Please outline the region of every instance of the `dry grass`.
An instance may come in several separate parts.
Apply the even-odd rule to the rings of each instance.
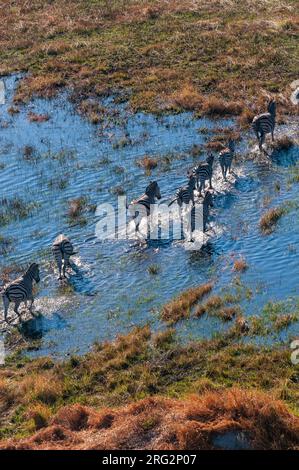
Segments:
[[[31,112],[29,112],[27,116],[27,117],[30,122],[34,122],[39,123],[45,122],[49,120],[49,115],[47,114],[38,114]]]
[[[45,427],[49,424],[52,413],[50,408],[48,406],[41,403],[37,403],[37,404],[32,406],[29,410],[27,414],[28,420],[29,418],[29,422],[28,426],[30,426],[32,420],[33,430],[38,430]]]
[[[3,412],[7,410],[17,398],[16,390],[15,390],[11,387],[9,382],[8,379],[7,379],[0,377],[0,411]]]
[[[74,99],[80,101],[90,97],[107,95],[112,92],[123,93],[129,98],[132,109],[159,112],[175,108],[193,110],[221,116],[240,113],[241,122],[248,122],[249,103],[253,104],[252,113],[261,110],[271,93],[281,100],[280,108],[289,113],[298,111],[290,103],[290,83],[297,78],[298,67],[296,46],[298,27],[295,3],[291,0],[278,3],[273,0],[258,2],[252,0],[227,2],[216,0],[197,2],[190,0],[153,0],[149,3],[142,0],[103,0],[94,2],[57,0],[49,2],[16,0],[0,10],[0,47],[1,59],[0,74],[4,75],[14,71],[27,71],[28,75],[21,82],[14,101],[25,101],[35,94],[45,97],[51,97],[65,85],[72,89]],[[95,114],[90,117],[96,121],[99,117]],[[260,95],[264,103],[257,103]]]
[[[268,234],[272,233],[276,226],[276,225],[284,213],[284,208],[280,207],[276,207],[270,209],[261,217],[259,225],[261,230],[264,234]]]
[[[182,89],[173,94],[172,98],[174,105],[180,109],[186,110],[188,111],[201,109],[204,98],[196,89],[192,84],[184,85]]]
[[[214,96],[206,98],[203,104],[202,109],[203,114],[210,116],[223,117],[231,115],[239,115],[242,111],[242,104],[239,102],[235,102],[231,101],[229,102],[225,101],[221,98]]]
[[[254,118],[255,114],[255,113],[253,110],[246,108],[244,109],[243,109],[241,113],[238,117],[237,121],[241,128],[248,128],[251,126],[253,118]]]
[[[295,144],[294,140],[290,137],[286,135],[277,138],[273,145],[276,150],[288,150],[294,146]]]
[[[215,436],[224,436],[228,433],[242,433],[245,437],[247,446],[252,449],[296,449],[299,444],[299,419],[292,415],[280,401],[274,399],[268,394],[234,388],[229,391],[210,391],[181,400],[161,398],[149,398],[118,409],[97,412],[93,409],[76,405],[61,409],[54,419],[52,425],[29,438],[18,441],[11,440],[2,442],[1,449],[91,449],[95,450],[108,449],[195,450],[217,448]]]
[[[37,434],[41,446],[52,445],[52,433],[56,436],[67,436],[74,432],[84,432],[90,428],[101,429],[101,436],[117,423],[117,411],[109,408],[123,406],[137,401],[135,410],[143,406],[139,399],[152,396],[155,402],[160,395],[185,398],[190,393],[231,388],[234,384],[241,384],[244,389],[252,388],[265,390],[269,397],[270,391],[277,397],[281,397],[295,413],[299,413],[298,404],[299,394],[297,384],[293,379],[296,375],[298,367],[290,363],[290,353],[288,348],[271,348],[236,342],[246,333],[241,324],[242,317],[236,312],[238,324],[232,326],[224,333],[210,340],[192,342],[185,344],[176,341],[173,328],[156,334],[151,334],[149,327],[135,328],[128,334],[119,336],[115,341],[96,345],[92,351],[83,356],[70,358],[62,362],[55,362],[48,358],[29,360],[20,354],[7,359],[7,365],[0,372],[1,382],[0,392],[5,411],[0,415],[0,439],[9,436],[28,436],[39,427],[49,426]],[[161,422],[158,414],[151,410],[150,415],[142,415],[136,422],[141,437],[159,427]],[[229,318],[236,313],[223,306],[214,313],[225,312]],[[87,405],[102,409],[99,413],[86,411]],[[221,416],[221,399],[219,408],[215,412],[215,419]],[[264,445],[272,445],[270,436]]]
[[[69,204],[68,211],[68,217],[71,219],[75,219],[81,216],[84,211],[85,210],[87,205],[87,201],[85,197],[81,196],[83,197],[76,198],[69,201],[68,206]]]
[[[235,260],[235,261],[233,265],[233,270],[237,272],[244,272],[248,269],[248,265],[245,259],[243,258],[242,258]]]
[[[149,175],[151,171],[157,167],[158,163],[157,159],[149,157],[150,156],[146,155],[139,160],[137,160],[137,165],[142,168],[144,168],[145,172]]]
[[[28,376],[23,379],[20,385],[20,389],[23,396],[23,401],[29,403],[33,401],[37,400],[45,404],[51,405],[61,396],[62,390],[62,383],[58,379],[58,377],[54,377],[50,372],[46,372],[38,374],[33,374]]]
[[[213,283],[206,283],[208,284],[201,285],[197,287],[191,288],[185,291],[177,297],[164,306],[162,312],[162,316],[163,320],[171,324],[175,323],[181,319],[189,316],[191,308],[206,295],[211,291],[213,287]]]

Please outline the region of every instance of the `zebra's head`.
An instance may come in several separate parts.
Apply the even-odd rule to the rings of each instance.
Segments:
[[[210,153],[210,155],[209,153],[206,159],[206,161],[209,165],[213,165],[214,159],[214,155]]]
[[[40,281],[39,265],[35,263],[31,264],[27,271],[27,273],[28,275],[29,273],[33,280],[34,279],[36,283],[39,283]]]
[[[235,141],[233,139],[229,139],[228,146],[228,147],[232,153],[233,152],[235,151]]]
[[[149,196],[153,196],[158,199],[161,199],[161,195],[159,186],[157,182],[155,181],[151,182],[150,183],[147,187],[146,186],[145,194]]]
[[[268,108],[267,109],[269,113],[273,116],[277,115],[276,114],[276,104],[275,100],[271,99],[268,105]]]
[[[213,201],[212,193],[210,191],[206,191],[204,198],[204,201],[203,202],[205,205],[213,207],[214,206]]]

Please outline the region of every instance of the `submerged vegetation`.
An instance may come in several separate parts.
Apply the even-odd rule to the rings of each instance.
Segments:
[[[14,220],[23,219],[27,217],[40,205],[36,202],[25,202],[23,199],[16,197],[10,199],[6,198],[2,198],[0,201],[0,227],[8,224]]]
[[[28,4],[21,1],[10,3],[1,10],[1,61],[0,74],[6,74],[16,71],[28,71],[28,76],[22,80],[15,98],[16,103],[27,100],[34,95],[52,96],[63,86],[71,86],[74,99],[81,101],[97,95],[106,95],[112,92],[129,99],[132,109],[159,112],[164,111],[191,110],[212,115],[240,115],[240,122],[247,124],[253,112],[259,109],[270,93],[276,93],[281,109],[297,112],[286,99],[290,96],[289,84],[298,77],[297,43],[298,23],[295,13],[296,4],[290,0],[279,3],[273,0],[262,2],[247,0],[241,3],[235,0],[230,2],[215,0],[207,2],[151,0],[145,4],[142,0],[97,0],[93,2],[78,0],[71,2],[56,0],[46,3],[34,0]],[[101,118],[101,112],[88,106],[91,121],[97,123]]]

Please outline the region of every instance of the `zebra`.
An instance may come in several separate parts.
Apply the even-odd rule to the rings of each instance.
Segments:
[[[177,190],[175,198],[168,204],[168,208],[169,207],[176,201],[181,208],[183,204],[188,205],[191,201],[193,206],[194,204],[194,192],[196,185],[196,179],[192,173],[193,172],[189,173],[188,174],[189,180],[187,185],[182,187],[181,187]]]
[[[70,264],[69,260],[71,256],[75,254],[73,246],[69,239],[63,233],[57,236],[52,245],[52,250],[59,272],[59,280],[63,279],[62,278],[62,273],[64,278],[66,278],[66,269]]]
[[[206,162],[198,164],[197,166],[192,169],[192,173],[195,178],[196,178],[197,186],[200,196],[201,194],[201,190],[205,188],[205,181],[209,179],[209,189],[213,189],[212,186],[212,179],[213,169],[214,155],[210,154],[209,154],[206,160]],[[200,181],[200,186],[199,184]]]
[[[226,176],[227,172],[231,173],[231,167],[232,161],[234,157],[235,148],[235,144],[234,140],[230,139],[228,143],[228,147],[222,150],[219,154],[219,160],[224,180],[226,180]]]
[[[17,315],[20,316],[18,309],[21,302],[25,302],[25,306],[27,309],[27,300],[31,301],[29,310],[32,315],[32,310],[34,301],[32,289],[33,284],[33,280],[38,284],[40,280],[39,265],[34,263],[29,266],[25,274],[5,286],[2,292],[2,295],[4,307],[4,318],[7,322],[7,315],[10,302],[14,302],[15,305],[14,310]]]
[[[202,224],[203,230],[201,231],[205,232],[206,230],[209,214],[209,207],[214,207],[212,194],[208,189],[205,194],[203,201],[201,202],[202,206],[202,220],[203,226]],[[196,207],[194,206],[191,211],[191,227],[192,233],[195,229],[195,215]]]
[[[130,203],[128,208],[130,213],[133,217],[134,221],[137,217],[136,212],[138,212],[138,208],[134,206],[141,205],[145,207],[147,216],[147,218],[150,214],[151,205],[154,204],[156,199],[160,200],[161,196],[160,189],[157,181],[151,181],[145,190],[145,193],[138,198],[134,200]],[[140,219],[136,224],[135,220],[135,229],[138,231],[140,223]]]
[[[274,139],[274,133],[276,113],[276,102],[273,100],[271,100],[268,105],[267,112],[259,115],[255,116],[252,122],[252,127],[256,135],[258,142],[260,151],[262,151],[268,155],[266,151],[264,150],[262,146],[265,141],[266,134],[271,133],[273,143]]]

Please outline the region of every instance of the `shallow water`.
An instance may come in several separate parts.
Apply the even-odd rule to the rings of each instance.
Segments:
[[[215,206],[211,213],[208,246],[202,251],[188,251],[184,242],[156,243],[144,248],[131,241],[100,241],[94,237],[97,220],[93,211],[86,213],[86,225],[71,224],[66,216],[69,200],[85,195],[91,205],[109,202],[116,204],[116,197],[110,189],[120,185],[124,187],[130,200],[143,193],[149,179],[157,179],[160,185],[163,201],[169,200],[179,186],[185,183],[186,170],[198,160],[189,153],[193,145],[205,142],[214,128],[233,126],[233,120],[214,121],[206,119],[193,119],[191,114],[187,113],[159,118],[146,114],[131,115],[124,105],[116,107],[111,99],[104,102],[110,119],[98,126],[90,124],[75,111],[66,94],[52,100],[36,99],[12,116],[8,112],[18,77],[5,78],[7,104],[0,106],[0,177],[1,199],[17,197],[27,202],[37,204],[30,216],[0,228],[2,237],[13,237],[12,249],[1,257],[0,268],[13,263],[25,265],[33,260],[41,263],[41,279],[35,308],[41,314],[41,318],[29,320],[22,325],[24,336],[41,338],[41,348],[31,354],[50,354],[59,356],[70,353],[86,351],[94,341],[113,338],[118,333],[149,321],[155,329],[165,326],[159,321],[159,307],[183,289],[214,279],[218,290],[234,285],[233,260],[243,255],[249,265],[248,271],[242,275],[242,283],[254,292],[253,298],[241,301],[245,315],[260,314],[261,308],[269,301],[289,300],[296,302],[298,291],[298,212],[292,210],[281,219],[275,232],[268,236],[261,235],[258,228],[259,217],[267,209],[264,204],[265,197],[271,197],[270,207],[288,201],[298,201],[299,184],[288,184],[292,170],[298,159],[298,146],[286,151],[276,152],[271,161],[256,163],[250,160],[237,162],[234,168],[235,173],[227,184],[222,181],[218,165],[215,174]],[[73,260],[78,268],[77,273],[72,273],[69,280],[72,289],[59,285],[50,250],[51,243],[59,233],[65,233],[71,238],[78,253]],[[181,337],[209,337],[229,326],[216,319],[203,317],[182,322],[177,326]],[[135,162],[145,155],[156,156],[160,163],[149,178]],[[29,122],[27,115],[30,111],[40,114],[49,114],[50,119],[42,123]],[[239,154],[252,150],[254,144],[245,138],[236,146]],[[278,339],[284,340],[298,332],[298,323],[280,334]],[[279,128],[278,133],[295,133],[296,124]],[[23,157],[25,146],[31,146],[34,151],[29,160]],[[149,274],[148,267],[154,264],[161,268],[157,276]],[[280,191],[275,190],[276,181],[280,181]]]

